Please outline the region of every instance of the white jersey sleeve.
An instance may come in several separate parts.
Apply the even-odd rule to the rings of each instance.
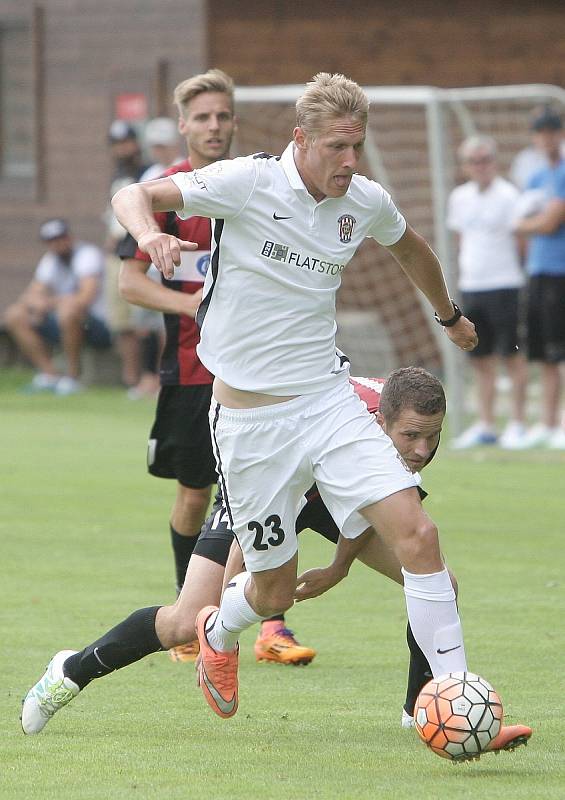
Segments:
[[[407,222],[394,203],[390,194],[380,186],[377,185],[379,191],[377,197],[377,208],[374,221],[367,233],[368,236],[374,239],[380,244],[386,247],[397,243],[406,231]]]
[[[183,209],[177,212],[179,217],[183,219],[195,215],[217,219],[234,218],[243,211],[254,189],[260,167],[260,160],[248,157],[215,162],[203,168],[187,172],[179,172],[170,176],[181,192],[183,199]]]

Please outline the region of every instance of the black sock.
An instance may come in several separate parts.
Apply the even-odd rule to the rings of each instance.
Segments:
[[[406,636],[408,645],[410,652],[410,659],[407,690],[404,708],[408,714],[413,715],[414,708],[417,697],[424,685],[433,677],[429,663],[416,641],[414,637],[409,623],[408,623]]]
[[[163,649],[155,630],[155,618],[160,605],[137,610],[124,620],[86,648],[65,660],[63,667],[64,675],[76,683],[80,689],[84,688],[94,679],[131,664],[152,653]]]
[[[176,586],[177,594],[180,594],[185,579],[186,573],[190,559],[198,538],[199,530],[194,536],[187,536],[179,534],[170,523],[170,528],[171,540],[174,553],[176,580]]]

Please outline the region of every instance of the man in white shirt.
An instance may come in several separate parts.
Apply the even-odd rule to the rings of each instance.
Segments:
[[[56,217],[43,223],[40,229],[40,237],[48,248],[36,268],[34,278],[19,298],[5,311],[5,325],[20,349],[38,371],[29,387],[31,391],[53,391],[60,395],[72,394],[80,390],[80,357],[84,343],[97,347],[109,347],[111,339],[105,320],[103,293],[104,253],[91,243],[75,241],[65,220]],[[66,362],[65,375],[60,374],[52,356],[51,345],[61,343]]]
[[[423,512],[416,486],[420,483],[351,388],[346,360],[335,348],[335,298],[341,272],[364,237],[371,236],[387,248],[436,309],[437,317],[456,346],[470,350],[478,344],[475,329],[449,298],[440,264],[426,242],[411,229],[381,186],[355,174],[363,150],[369,103],[361,87],[343,76],[319,73],[297,102],[297,124],[292,141],[280,159],[261,154],[211,166],[159,182],[133,185],[120,191],[113,199],[116,215],[166,276],[171,276],[183,250],[193,246],[158,230],[152,211],[172,209],[184,217],[195,213],[214,218],[213,251],[197,318],[202,326],[199,356],[215,376],[210,420],[220,482],[229,517],[249,571],[235,576],[227,585],[219,607],[207,606],[198,613],[197,629],[201,652],[197,675],[207,703],[220,717],[231,717],[237,710],[238,638],[252,624],[292,606],[297,578],[296,508],[303,493],[315,479],[322,498],[340,530],[339,553],[360,551],[368,524],[380,532],[402,566],[409,622],[434,675],[467,669],[461,627],[451,582],[440,552],[437,528]]]
[[[520,290],[526,281],[520,262],[519,244],[512,228],[520,193],[511,183],[497,174],[496,142],[488,136],[474,136],[465,140],[459,148],[460,163],[469,180],[452,191],[448,204],[447,226],[457,234],[459,251],[459,285],[464,313],[474,322],[479,338],[479,346],[469,354],[474,372],[478,394],[479,420],[455,439],[454,446],[459,449],[480,445],[494,444],[498,441],[495,418],[496,382],[499,360],[504,366],[512,382],[511,417],[500,439],[501,447],[518,448],[525,435],[524,417],[527,380],[527,367],[525,359],[518,350]]]

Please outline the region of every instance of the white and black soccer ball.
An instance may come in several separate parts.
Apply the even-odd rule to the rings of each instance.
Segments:
[[[414,712],[415,726],[420,737],[431,750],[441,757],[458,761],[470,760],[479,756],[499,733],[503,716],[503,708],[499,696],[493,688],[484,678],[469,672],[454,672],[432,679],[421,691],[417,699]]]

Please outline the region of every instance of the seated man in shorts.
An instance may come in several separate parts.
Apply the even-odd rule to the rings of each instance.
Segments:
[[[34,278],[16,302],[6,310],[4,320],[7,329],[23,354],[38,371],[30,384],[29,391],[52,391],[60,395],[72,394],[80,390],[80,358],[84,343],[101,348],[110,346],[111,338],[105,320],[103,295],[104,253],[94,244],[74,240],[66,220],[57,218],[46,221],[40,228],[40,237],[47,248],[36,269]],[[62,375],[52,357],[53,344],[61,344],[65,359],[65,371]]]

